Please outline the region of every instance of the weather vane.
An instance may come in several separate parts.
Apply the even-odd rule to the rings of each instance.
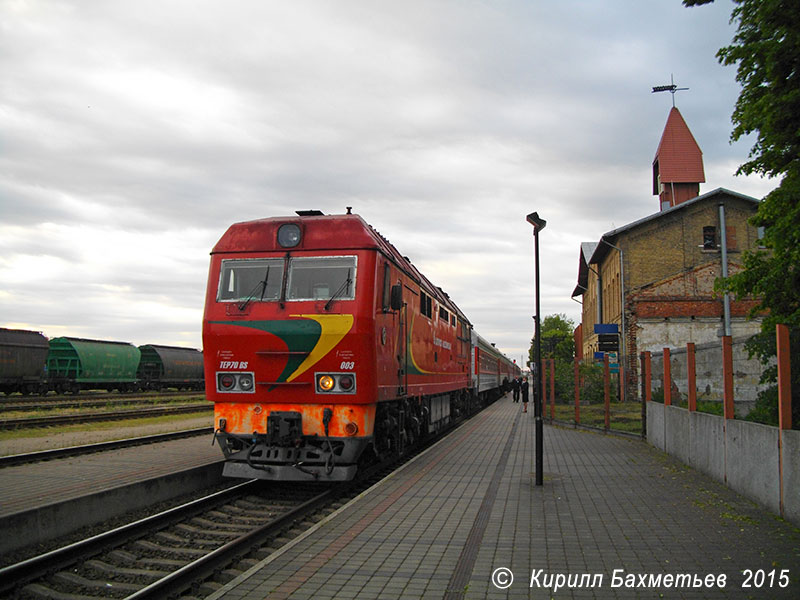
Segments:
[[[654,86],[652,89],[652,93],[668,91],[672,94],[672,103],[675,108],[675,93],[678,91],[682,91],[690,89],[686,87],[682,88],[678,87],[674,82],[674,78],[671,73],[671,85]]]

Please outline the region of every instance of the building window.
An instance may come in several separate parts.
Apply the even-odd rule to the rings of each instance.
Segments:
[[[716,231],[716,226],[704,226],[703,229],[703,237],[702,250],[717,250]]]

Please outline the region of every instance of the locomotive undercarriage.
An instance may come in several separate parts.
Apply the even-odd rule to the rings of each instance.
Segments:
[[[350,439],[334,438],[307,437],[300,440],[300,445],[296,447],[284,447],[267,444],[262,435],[248,438],[217,432],[217,438],[221,444],[226,457],[223,475],[228,477],[265,479],[279,481],[347,481],[353,479],[357,470],[356,460],[371,440],[367,438]],[[240,446],[244,447],[239,450],[233,449]]]
[[[226,459],[222,475],[229,477],[290,481],[345,481],[353,479],[359,469],[395,456],[401,456],[418,444],[439,434],[463,418],[472,414],[485,403],[467,389],[434,396],[403,398],[378,404],[373,436],[347,437],[308,436],[302,434],[302,415],[298,412],[273,412],[268,417],[266,434],[239,435],[226,432],[223,427],[215,432],[215,440],[219,442]]]
[[[439,395],[405,398],[389,402],[379,403],[376,416],[374,452],[380,458],[388,454],[401,455],[411,447],[431,437],[435,437],[456,422],[476,411],[480,402],[469,390],[466,389]]]
[[[345,438],[322,436],[308,436],[302,434],[302,414],[298,412],[288,412],[273,411],[267,419],[267,433],[247,436],[229,434],[222,429],[215,431],[215,439],[219,441],[226,459],[223,476],[288,481],[346,481],[354,478],[357,468],[356,464],[365,447],[371,443],[371,437]],[[332,412],[326,414],[327,420],[331,418]]]

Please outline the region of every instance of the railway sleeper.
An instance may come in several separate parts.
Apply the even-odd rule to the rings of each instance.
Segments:
[[[187,564],[185,560],[178,560],[163,558],[140,557],[133,553],[120,549],[115,549],[107,554],[106,558],[115,564],[132,568],[142,568],[150,570],[162,568],[167,568],[174,570]]]
[[[217,510],[206,513],[207,515],[216,519],[236,519],[237,522],[256,526],[264,522],[264,517],[271,517],[271,514],[257,513],[248,514],[243,511],[234,513],[232,510],[232,512]]]
[[[200,531],[219,531],[221,530],[235,532],[249,532],[252,528],[246,524],[242,524],[226,522],[218,522],[203,518],[204,517],[195,517],[190,520],[191,525],[187,527],[197,526]]]
[[[223,512],[229,515],[242,516],[251,517],[259,517],[263,515],[263,507],[259,507],[241,506],[238,499],[235,503],[229,503],[214,510],[217,512]]]
[[[59,592],[41,584],[35,583],[26,585],[23,589],[24,597],[39,600],[97,600],[97,596],[90,596],[83,594]]]
[[[174,544],[183,545],[187,543],[188,538],[185,536],[180,536],[168,531],[159,531],[152,536],[159,541],[164,542],[168,544]],[[178,526],[175,526],[175,529],[178,529]]]
[[[203,549],[185,548],[174,548],[158,544],[144,540],[138,540],[132,543],[136,549],[159,556],[170,557],[177,557],[190,560],[204,556],[209,553]]]
[[[54,581],[62,585],[73,586],[76,590],[94,595],[99,595],[106,598],[123,594],[129,595],[139,590],[143,586],[124,582],[118,582],[103,580],[89,579],[75,573],[65,571],[61,571],[54,574],[52,577]]]
[[[97,559],[86,561],[85,565],[95,572],[99,575],[105,577],[113,577],[116,579],[123,579],[127,581],[144,581],[151,583],[160,579],[168,575],[171,572],[163,570],[163,564],[161,570],[140,568],[128,568],[116,566]]]
[[[176,525],[176,529],[178,529],[187,536],[183,541],[191,540],[193,544],[204,539],[210,542],[231,539],[249,531],[253,528],[232,530],[226,529],[207,530],[190,526],[186,524]]]

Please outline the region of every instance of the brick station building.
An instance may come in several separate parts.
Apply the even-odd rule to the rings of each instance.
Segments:
[[[596,323],[617,325],[620,332],[620,360],[626,399],[639,398],[639,356],[642,351],[660,352],[664,347],[679,348],[690,342],[697,344],[718,343],[725,330],[723,296],[714,292],[714,280],[722,275],[725,261],[729,275],[741,270],[741,251],[757,247],[758,229],[747,222],[759,206],[757,199],[721,187],[699,196],[699,185],[705,181],[701,151],[679,111],[672,107],[653,162],[653,194],[659,197],[659,212],[603,234],[599,241],[581,243],[577,285],[572,295],[582,297],[582,322],[576,335],[580,340],[580,354],[589,359],[598,349],[598,335],[594,333]],[[760,330],[760,322],[745,319],[754,302],[730,299],[730,330],[733,338],[748,337]],[[723,229],[727,252],[722,251]]]

